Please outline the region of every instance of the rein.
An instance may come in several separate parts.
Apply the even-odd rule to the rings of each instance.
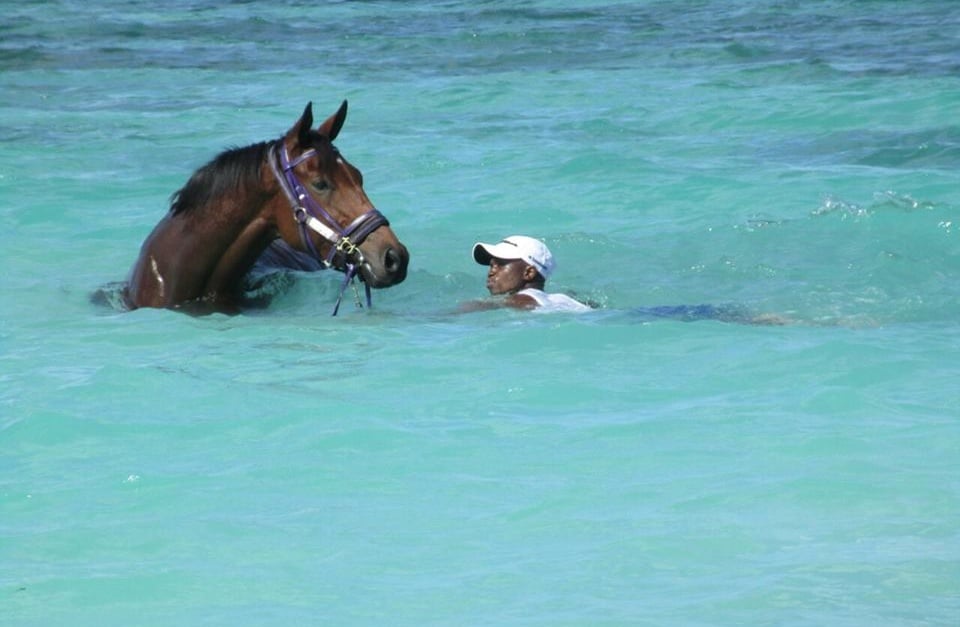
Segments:
[[[293,171],[297,165],[316,154],[314,149],[308,150],[291,162],[281,140],[270,153],[269,161],[275,176],[289,201],[300,232],[301,241],[310,254],[327,268],[333,268],[343,271],[345,275],[332,315],[337,315],[346,287],[352,284],[365,260],[359,246],[369,234],[381,226],[388,225],[388,220],[377,209],[372,209],[357,218],[344,228],[340,227],[337,221],[313,199]],[[321,257],[306,229],[312,230],[332,245],[326,257]],[[371,287],[364,281],[367,307],[371,307]],[[338,252],[342,255],[343,267],[337,267],[334,262]],[[357,293],[357,305],[362,308],[362,304]]]

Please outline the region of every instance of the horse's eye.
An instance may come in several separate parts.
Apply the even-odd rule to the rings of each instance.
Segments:
[[[324,179],[315,179],[311,184],[314,189],[321,192],[329,190],[330,186],[328,182]]]

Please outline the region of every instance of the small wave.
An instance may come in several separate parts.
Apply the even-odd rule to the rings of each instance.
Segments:
[[[874,194],[875,205],[879,208],[888,208],[897,209],[905,211],[910,211],[934,209],[934,202],[918,200],[906,194],[902,194],[892,191],[887,191]]]
[[[127,282],[111,282],[95,290],[90,296],[90,302],[97,306],[108,308],[114,311],[124,312],[130,310],[125,297],[127,286]]]
[[[844,217],[864,217],[872,215],[879,211],[889,211],[893,210],[906,213],[925,210],[935,209],[935,204],[929,201],[919,200],[907,194],[903,194],[893,191],[876,192],[873,197],[874,201],[868,207],[831,196],[827,196],[823,201],[820,206],[812,211],[810,215],[817,216],[832,214],[838,214]]]
[[[812,211],[810,215],[817,216],[822,216],[832,214],[838,214],[844,217],[861,217],[869,214],[868,210],[860,205],[852,203],[831,196],[827,196],[823,201],[820,206]]]

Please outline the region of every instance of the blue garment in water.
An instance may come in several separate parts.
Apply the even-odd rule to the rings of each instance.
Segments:
[[[312,272],[325,269],[324,265],[317,259],[311,255],[297,250],[293,248],[283,240],[278,238],[272,241],[270,245],[260,255],[251,271],[253,275],[257,275],[281,269],[286,269],[307,272]]]
[[[701,304],[699,305],[682,305],[643,307],[630,310],[630,314],[647,320],[662,319],[670,319],[683,321],[714,320],[728,322],[749,322],[751,317],[745,309],[732,305],[717,305]]]

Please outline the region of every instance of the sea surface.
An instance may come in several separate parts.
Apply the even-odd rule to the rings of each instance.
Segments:
[[[0,625],[706,625],[915,626],[960,625],[960,4],[952,0],[800,0],[312,2],[28,0],[4,4],[0,26]],[[143,241],[191,173],[225,149],[279,138],[311,101],[320,120],[346,100],[351,109],[336,145],[364,174],[366,191],[412,254],[406,282],[374,293],[370,310],[348,302],[331,318],[340,280],[336,272],[297,274],[268,309],[202,316],[167,310],[124,311],[89,299],[102,286],[125,279]],[[458,315],[460,303],[485,297],[485,270],[470,257],[472,244],[519,233],[544,238],[559,260],[548,287],[600,305],[584,316],[496,310]],[[733,307],[786,325],[759,325],[650,315],[671,305]]]

